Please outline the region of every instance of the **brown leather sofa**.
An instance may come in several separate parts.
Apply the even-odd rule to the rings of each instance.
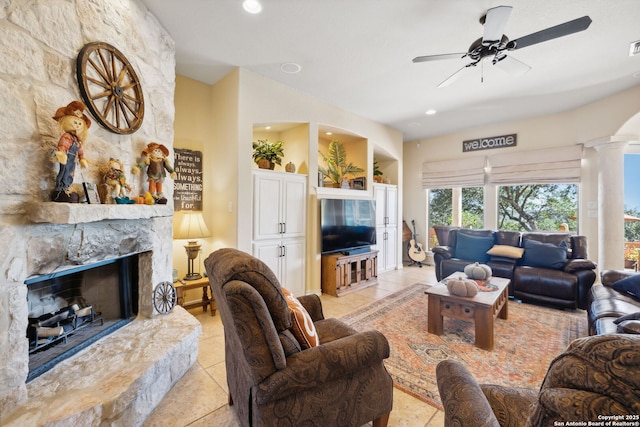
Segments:
[[[606,421],[637,422],[640,409],[640,335],[611,334],[576,339],[568,349],[551,363],[540,390],[504,387],[496,385],[479,385],[462,363],[454,360],[446,360],[439,363],[436,369],[437,383],[445,414],[445,426],[485,427],[490,426],[523,426],[586,425],[590,422],[601,423],[589,425],[610,425]]]
[[[618,324],[614,323],[622,316],[627,316],[636,313],[640,313],[640,301],[627,293],[621,292],[612,287],[615,283],[622,279],[640,274],[621,270],[606,270],[601,273],[601,279],[600,283],[593,286],[590,291],[590,295],[589,304],[587,309],[589,330],[589,335],[595,335],[613,333],[618,332]]]
[[[549,233],[461,229],[449,230],[448,245],[433,247],[436,278],[440,280],[456,272],[463,271],[465,266],[474,262],[485,263],[491,267],[494,276],[510,279],[509,295],[519,300],[570,309],[586,309],[589,303],[589,292],[596,278],[596,265],[588,260],[587,243],[586,237],[564,233]],[[487,251],[497,245],[502,248],[522,249],[522,258],[498,255],[488,255]],[[566,251],[560,253],[557,249],[566,245]],[[528,256],[527,250],[531,253],[539,256]]]
[[[303,348],[296,334],[302,328],[300,323],[293,324],[292,311],[275,275],[262,261],[246,253],[233,249],[221,249],[212,253],[205,262],[211,288],[216,300],[224,328],[225,344],[225,361],[230,404],[242,426],[359,426],[373,420],[373,427],[383,427],[387,424],[393,401],[393,382],[382,361],[389,357],[390,347],[384,335],[374,330],[358,332],[340,320],[324,317],[320,298],[314,294],[292,299],[304,307],[314,327],[310,328],[305,315],[304,330],[315,329],[320,344]]]

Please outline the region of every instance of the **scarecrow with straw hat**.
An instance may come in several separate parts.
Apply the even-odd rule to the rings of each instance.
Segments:
[[[168,158],[169,154],[168,148],[161,144],[154,142],[150,142],[142,152],[142,158],[141,162],[133,167],[132,174],[139,174],[141,169],[147,167],[147,175],[149,186],[149,191],[158,204],[166,204],[167,200],[164,196],[162,192],[163,181],[166,176],[166,171],[168,171],[172,179],[176,179],[176,174],[170,163]]]
[[[53,118],[57,121],[60,128],[63,133],[60,138],[55,153],[55,159],[60,164],[59,172],[56,178],[55,188],[51,195],[51,200],[57,202],[72,202],[76,203],[80,200],[78,194],[69,192],[69,188],[73,182],[76,165],[78,162],[82,168],[86,168],[88,164],[84,157],[84,152],[82,146],[88,135],[88,130],[91,125],[91,120],[84,114],[85,104],[76,100],[63,107],[58,108]]]

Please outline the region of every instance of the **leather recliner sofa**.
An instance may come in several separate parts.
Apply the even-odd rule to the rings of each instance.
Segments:
[[[587,310],[589,330],[589,335],[597,335],[620,332],[619,325],[615,321],[621,317],[638,313],[638,318],[640,318],[640,301],[627,293],[615,289],[614,284],[620,280],[634,276],[638,276],[638,274],[630,271],[618,270],[606,270],[601,273],[601,281],[590,289],[590,298]]]
[[[476,262],[485,263],[491,267],[494,276],[510,279],[509,295],[519,300],[570,309],[586,309],[589,303],[589,292],[596,278],[596,264],[588,260],[587,243],[586,237],[563,233],[548,233],[463,229],[453,229],[449,233],[447,246],[433,246],[436,277],[439,281],[456,272],[464,271],[466,265]]]

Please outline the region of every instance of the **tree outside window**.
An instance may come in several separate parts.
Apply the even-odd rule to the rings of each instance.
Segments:
[[[577,184],[533,184],[531,185],[503,186],[499,187],[499,207],[498,228],[502,230],[527,231],[558,231],[561,224],[568,224],[569,230],[577,232],[578,195]]]
[[[527,231],[558,231],[561,224],[568,224],[569,230],[577,232],[578,203],[578,188],[576,184],[530,184],[532,185],[505,186],[499,187],[498,228],[502,230]],[[462,228],[483,228],[484,199],[482,187],[462,188]],[[438,189],[430,191],[430,196],[429,225],[451,225],[452,217],[452,189]]]

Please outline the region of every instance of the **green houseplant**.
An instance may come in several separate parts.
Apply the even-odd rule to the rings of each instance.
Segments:
[[[319,166],[318,169],[323,175],[330,179],[331,182],[340,186],[344,177],[358,173],[364,172],[364,169],[354,165],[352,162],[347,162],[347,157],[346,150],[341,142],[336,139],[329,144],[327,156],[323,152],[319,152],[327,167]]]
[[[382,181],[383,172],[379,169],[379,165],[377,159],[374,158],[373,165],[373,173],[374,181],[379,183],[383,182]]]
[[[283,149],[283,141],[270,142],[268,139],[260,140],[252,143],[253,151],[253,160],[257,163],[260,168],[267,169],[274,169],[275,165],[281,165],[282,157],[284,156]]]

